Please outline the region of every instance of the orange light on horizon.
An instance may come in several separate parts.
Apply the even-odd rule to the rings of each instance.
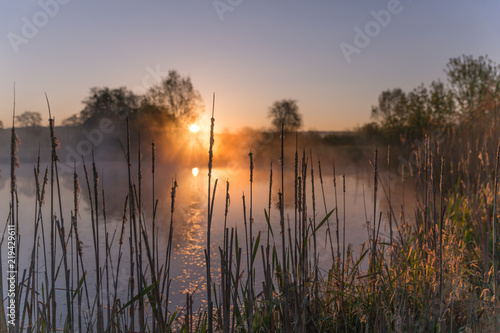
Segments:
[[[192,171],[193,176],[197,177],[196,176],[198,175],[199,171],[199,169],[197,168],[193,168]]]
[[[198,132],[200,129],[200,127],[196,124],[192,124],[191,126],[190,124],[189,130],[194,133]]]

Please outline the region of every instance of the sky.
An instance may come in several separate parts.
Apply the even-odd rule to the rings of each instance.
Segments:
[[[10,126],[13,101],[13,87],[16,83],[16,112],[37,111],[46,114],[45,91],[49,97],[56,124],[82,110],[82,103],[92,87],[126,87],[141,94],[173,69],[190,78],[204,100],[205,115],[212,109],[212,93],[216,93],[216,128],[231,131],[247,126],[258,128],[269,127],[268,110],[274,101],[288,98],[297,100],[306,130],[350,130],[370,121],[370,110],[383,90],[399,87],[409,91],[421,84],[427,85],[437,78],[446,81],[444,70],[449,59],[463,55],[487,55],[495,62],[500,62],[500,45],[498,41],[500,1],[442,0],[373,0],[369,1],[325,0],[143,0],[46,0],[34,1],[0,0],[0,118],[6,128]]]

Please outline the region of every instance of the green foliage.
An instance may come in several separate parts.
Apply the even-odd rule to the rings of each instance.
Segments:
[[[378,105],[372,107],[372,116],[377,122],[378,128],[372,123],[360,129],[366,133],[378,134],[387,141],[394,142],[403,142],[418,139],[438,128],[442,129],[454,126],[471,127],[479,127],[483,125],[475,126],[479,119],[483,120],[487,123],[491,121],[496,123],[500,105],[500,67],[486,57],[463,56],[450,59],[445,71],[447,75],[449,86],[445,86],[440,80],[434,81],[427,88],[422,84],[408,93],[399,88],[383,91],[379,96]]]
[[[444,126],[447,122],[452,111],[452,106],[449,93],[445,93],[441,82],[436,81],[431,84],[429,91],[425,86],[421,85],[410,92],[406,93],[399,89],[388,90],[380,93],[378,106],[372,107],[372,117],[378,121],[378,129],[374,123],[363,130],[367,132],[379,130],[383,137],[392,141],[404,141],[420,138],[427,132],[435,128]]]
[[[454,99],[453,92],[445,87],[445,85],[440,80],[432,82],[429,88],[427,100],[433,120],[433,124],[438,127],[442,127],[453,122],[455,113],[455,103]]]
[[[249,271],[242,259],[244,245],[239,243],[237,230],[226,229],[223,248],[219,248],[221,263],[220,276],[211,286],[214,292],[215,306],[212,313],[204,305],[194,312],[192,302],[170,312],[168,308],[169,289],[158,288],[160,280],[170,282],[168,254],[158,272],[151,270],[155,265],[139,265],[128,281],[136,287],[142,279],[142,289],[120,296],[116,289],[108,301],[100,306],[87,289],[91,282],[86,273],[93,262],[85,262],[78,253],[75,285],[67,283],[65,289],[71,296],[69,303],[77,302],[83,328],[94,332],[99,309],[108,310],[108,331],[129,331],[133,320],[141,317],[137,302],[145,305],[144,322],[133,325],[141,331],[182,332],[209,332],[212,319],[216,326],[215,331],[233,332],[331,332],[336,331],[411,332],[490,331],[494,327],[496,299],[494,285],[496,274],[492,268],[498,246],[494,241],[491,220],[495,221],[494,199],[497,187],[492,166],[485,156],[494,156],[495,143],[491,144],[488,136],[467,138],[477,143],[470,149],[463,149],[462,135],[458,134],[439,146],[431,144],[432,136],[416,151],[418,163],[415,167],[415,208],[410,220],[386,197],[393,224],[391,235],[382,235],[372,218],[368,218],[368,238],[356,253],[350,245],[343,246],[342,255],[335,255],[331,237],[324,246],[315,238],[330,233],[329,219],[342,208],[324,197],[325,216],[315,210],[315,197],[304,191],[293,208],[300,209],[301,217],[287,219],[288,229],[279,230],[288,234],[284,243],[275,242],[273,236],[265,243],[259,231],[252,246],[246,250],[253,266],[263,268],[262,292],[254,293]],[[45,234],[38,236],[36,227],[41,220],[42,194],[48,181],[46,175],[43,185],[39,184],[40,166],[36,166],[35,177],[37,194],[32,264],[24,284],[41,286],[21,289],[22,308],[31,324],[19,326],[41,332],[57,329],[57,324],[52,326],[47,310],[55,294],[49,293],[50,287],[48,280],[37,282],[36,267],[48,268],[34,252],[39,249],[45,253]],[[134,235],[131,227],[137,213],[125,205],[120,242],[106,243],[101,279],[107,282],[108,269],[114,285],[122,277],[119,268],[122,249],[127,212],[130,217],[128,227],[133,236],[142,238],[144,244],[136,249],[152,263],[150,251],[163,260],[161,251],[145,230],[140,235]],[[67,237],[60,233],[62,253],[51,252],[53,262],[70,255],[66,250],[80,243],[77,227],[79,188],[77,179],[74,185],[75,207],[71,214],[73,230]],[[422,112],[424,121],[429,111],[418,99],[421,89],[408,99],[408,104]],[[312,168],[316,165],[312,159],[306,163],[305,154],[297,177],[303,178],[311,167],[310,185],[314,185]],[[327,271],[319,270],[317,255],[329,252],[325,247],[330,247],[331,264]],[[374,172],[384,192],[389,189],[385,175]],[[265,210],[265,217],[270,236],[274,235],[269,215]],[[139,212],[146,206],[131,192]],[[439,172],[442,155],[446,155],[448,166]],[[99,193],[98,176],[94,174],[94,193]],[[77,318],[69,315],[66,322],[76,327]],[[91,201],[91,210],[98,211],[98,201]],[[94,251],[99,254],[99,242],[94,240]],[[81,317],[82,309],[91,315]],[[90,303],[97,309],[90,312]],[[171,237],[166,249],[171,249]],[[91,190],[86,176],[90,199]],[[143,178],[139,167],[138,178]],[[333,192],[338,191],[334,181]],[[60,194],[51,189],[51,195]],[[105,210],[103,190],[103,214]]]
[[[466,119],[470,118],[472,119],[478,115],[485,112],[496,112],[498,109],[500,93],[500,67],[486,56],[481,56],[476,59],[471,56],[467,56],[463,55],[462,57],[452,58],[447,65],[446,73],[458,108],[458,113]]]
[[[61,251],[47,251],[48,233],[37,231],[42,222],[43,194],[48,183],[47,172],[41,185],[39,163],[35,170],[36,199],[32,248],[32,262],[18,292],[21,308],[30,322],[17,326],[28,331],[53,331],[59,329],[54,315],[52,324],[48,316],[56,314],[56,289],[49,285],[47,261],[42,258],[49,254],[51,263],[64,262],[76,253],[76,279],[69,284],[69,269],[65,268],[67,283],[62,289],[68,294],[67,306],[78,300],[78,319],[88,331],[95,331],[100,312],[107,310],[109,331],[156,331],[213,332],[212,321],[222,323],[220,297],[226,297],[232,327],[218,327],[216,331],[255,332],[446,332],[493,331],[497,326],[498,291],[497,286],[498,245],[496,241],[498,172],[491,161],[497,151],[497,166],[500,159],[500,148],[495,144],[500,132],[497,126],[483,127],[478,136],[467,136],[458,130],[445,138],[429,136],[414,152],[415,204],[411,213],[394,205],[386,191],[391,188],[385,175],[377,173],[377,159],[371,162],[374,167],[374,195],[383,190],[386,196],[391,232],[387,235],[379,234],[381,223],[375,224],[380,207],[374,199],[374,216],[348,223],[367,223],[368,238],[356,254],[350,245],[341,247],[329,238],[331,265],[328,271],[319,270],[317,256],[325,248],[315,239],[327,228],[326,235],[331,235],[329,220],[335,210],[338,229],[338,199],[326,201],[323,191],[325,217],[316,225],[316,217],[322,217],[316,210],[314,191],[306,191],[306,174],[310,170],[312,188],[314,161],[304,156],[295,176],[296,183],[294,208],[300,217],[288,218],[286,231],[281,192],[279,196],[281,242],[268,241],[265,245],[259,232],[252,247],[245,249],[253,264],[257,264],[260,251],[264,273],[262,293],[253,293],[253,272],[242,264],[243,245],[238,242],[238,232],[226,230],[221,256],[221,269],[227,288],[216,283],[208,287],[214,290],[216,306],[213,312],[202,306],[196,315],[191,304],[171,312],[168,308],[170,275],[175,184],[172,192],[171,221],[167,252],[162,251],[143,226],[142,216],[141,183],[131,182],[130,137],[127,137],[129,195],[123,194],[125,202],[120,241],[105,244],[104,264],[98,263],[100,242],[94,237],[95,262],[83,260],[77,226],[80,192],[75,169],[74,196],[75,208],[71,211],[72,227],[66,236],[58,224]],[[375,114],[379,122],[365,125],[360,131],[376,134],[388,128],[405,131],[397,135],[422,135],[422,130],[464,120],[464,114],[456,111],[456,95],[437,81],[428,89],[421,86],[409,93],[393,90],[382,97]],[[128,277],[130,291],[122,298],[117,292],[120,262],[125,228],[130,232],[130,258],[123,257],[138,264]],[[95,263],[102,274],[96,274],[97,281],[115,284],[114,296],[104,304],[100,304],[101,292],[88,293],[87,266]],[[94,200],[85,168],[93,227],[100,208],[98,175],[94,164]],[[150,251],[157,258],[165,253],[164,264],[156,270]],[[155,197],[153,193],[152,227],[155,231]],[[49,196],[61,198],[61,193],[52,186]],[[16,164],[16,145],[12,145],[11,163]],[[131,240],[137,239],[145,241],[140,247],[134,247]],[[272,236],[272,224],[266,211],[267,228]],[[15,209],[6,222],[18,221]],[[102,195],[102,214],[106,216],[104,189]],[[148,257],[149,265],[141,266],[143,255]],[[142,168],[138,167],[137,179],[142,179]],[[337,183],[334,177],[333,190],[336,199]],[[145,320],[137,326],[134,320],[141,317]],[[71,319],[76,327],[76,318],[68,315],[68,323]],[[140,225],[139,235],[131,226]],[[57,171],[51,178],[59,183]],[[142,301],[147,311],[137,307]],[[53,166],[57,167],[58,159],[52,159]],[[59,222],[51,212],[50,220]],[[144,288],[132,293],[135,286],[140,287]],[[286,164],[283,152],[279,159]],[[164,281],[160,292],[158,281]],[[49,207],[53,210],[55,204],[52,200]],[[57,240],[50,235],[50,244]],[[338,255],[332,250],[336,244]]]

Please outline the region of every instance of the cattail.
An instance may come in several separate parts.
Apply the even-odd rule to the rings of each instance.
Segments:
[[[279,193],[279,199],[280,221],[282,240],[282,244],[283,286],[283,308],[284,330],[289,330],[289,312],[287,308],[288,298],[288,282],[286,256],[285,228],[284,207],[284,190],[284,164],[285,166],[284,155],[285,121],[282,118],[281,127],[280,145],[281,151],[280,155],[281,177],[281,189]]]
[[[251,152],[249,153],[250,163],[250,203],[249,218],[250,250],[250,262],[249,271],[250,289],[249,316],[248,320],[249,326],[248,328],[250,333],[254,332],[253,331],[253,324],[254,308],[253,310],[254,302],[254,284],[253,259],[251,255],[253,252],[253,174],[254,170],[253,157],[253,153]]]
[[[281,208],[283,204],[282,199],[282,194],[280,190],[278,193],[278,202],[276,206],[277,206],[277,208],[281,209]],[[284,229],[284,220],[280,219],[280,225],[281,229]]]
[[[210,143],[209,150],[209,163],[208,161],[209,174],[211,173],[213,165],[213,147],[215,142],[214,135],[214,127],[215,121],[214,114],[215,94],[213,96],[213,107],[211,120],[210,135],[210,140],[209,145]]]
[[[172,248],[173,232],[173,219],[175,207],[176,189],[178,186],[175,179],[171,188],[171,214],[170,219],[169,234],[167,246],[167,250],[165,258],[165,272],[163,280],[162,292],[165,288],[165,282],[168,280],[167,286],[165,294],[166,295],[165,304],[165,317],[167,316],[168,312],[169,299],[170,289],[170,268]]]
[[[497,154],[495,170],[494,191],[494,202],[493,211],[492,224],[493,248],[492,250],[493,256],[492,260],[493,264],[492,268],[493,270],[494,285],[493,293],[494,291],[495,300],[497,298],[498,286],[497,274],[496,251],[497,246],[496,239],[496,231],[497,209],[497,204],[498,182],[498,175],[500,167],[500,139],[499,141],[497,150]]]
[[[211,333],[213,332],[213,320],[212,316],[213,306],[211,294],[211,253],[210,249],[212,216],[211,205],[211,176],[213,164],[213,147],[215,142],[214,137],[214,126],[215,120],[214,116],[215,100],[215,92],[213,95],[213,105],[211,121],[210,136],[209,154],[208,171],[208,194],[207,217],[207,245],[206,252],[207,286],[208,310],[208,332]],[[214,190],[215,193],[215,187]]]
[[[270,217],[271,212],[272,192],[273,174],[272,169],[272,161],[270,164],[270,169],[269,186],[269,190],[268,205],[268,209],[269,219]]]
[[[37,202],[40,202],[40,189],[39,174],[39,170],[38,172],[36,166],[34,169],[35,187],[36,198]]]
[[[76,216],[79,210],[79,200],[78,200],[80,193],[80,187],[78,179],[78,175],[75,169],[74,176],[74,202],[75,216]]]
[[[336,231],[337,251],[337,258],[340,259],[340,247],[339,228],[339,224],[338,207],[337,186],[336,177],[336,173],[335,160],[334,156],[332,156],[333,168],[333,183],[334,187],[335,203],[336,224]]]
[[[45,94],[46,99],[49,113],[49,124],[51,141],[52,155],[52,159],[54,162],[59,161],[57,154],[57,150],[59,149],[60,145],[60,143],[58,139],[55,135],[55,128],[54,123],[55,119],[52,117],[51,112],[50,106],[47,94]]]
[[[225,210],[224,217],[225,215],[224,226],[224,230],[226,229],[226,225],[227,221],[228,212],[230,204],[230,199],[229,188],[230,184],[228,180],[226,180],[226,191],[225,206]]]
[[[128,202],[128,195],[127,195],[124,206],[123,214],[122,219],[122,226],[119,242],[120,248],[123,244],[124,235],[125,227],[127,220],[126,214],[127,210]]]
[[[136,225],[135,221],[136,217],[136,212],[135,208],[134,195],[131,172],[132,166],[131,160],[130,141],[130,122],[129,117],[126,118],[127,136],[127,148],[126,153],[127,161],[128,181],[128,185],[129,189],[128,191],[129,207],[130,205],[129,214],[129,219],[131,224],[129,230],[129,252],[130,256],[129,269],[129,295],[133,295],[135,287],[134,276],[134,245],[133,240],[135,235],[134,230]],[[133,328],[135,324],[135,301],[130,304],[130,308],[129,312],[130,316],[130,320],[129,327]]]
[[[155,149],[157,148],[153,140],[151,144],[152,164],[152,183],[151,187],[152,193],[152,212],[153,216],[152,221],[152,256],[153,268],[155,268],[156,272],[159,272],[159,263],[157,254],[158,250],[157,243],[156,228],[156,208],[158,202],[155,197],[155,174],[156,154]],[[154,326],[153,330],[156,328]]]
[[[52,149],[54,152],[54,161],[59,161],[57,154],[58,153],[56,153],[60,146],[60,143],[58,139],[55,135],[54,120],[52,117],[51,119],[49,119],[50,132],[52,143]]]
[[[152,142],[152,174],[155,174],[155,161],[156,163],[155,150],[156,146],[154,142]]]
[[[79,239],[78,228],[77,219],[79,212],[79,203],[80,189],[80,185],[78,179],[78,175],[76,172],[76,164],[75,162],[74,171],[74,177],[73,175],[74,181],[74,210],[73,227],[75,232],[77,247],[77,251],[80,256],[82,256],[82,248],[83,244]]]
[[[176,180],[174,180],[171,190],[171,214],[173,215],[175,208],[176,188],[177,190],[178,185]]]
[[[388,196],[389,206],[392,211],[391,191],[391,181],[390,172],[391,166],[390,159],[391,149],[390,145],[388,145],[387,152],[388,174],[389,172],[388,183]],[[389,212],[389,222],[390,242],[391,246],[393,242],[393,237],[392,218],[392,214],[393,213]]]
[[[268,208],[268,215],[269,223],[271,220],[271,215],[272,195],[272,188],[273,178],[272,165],[272,161],[270,164],[270,168],[269,187]],[[270,242],[269,236],[271,231],[272,231],[270,227],[268,225],[267,238],[267,245],[269,248],[269,240]]]
[[[46,167],[45,172],[43,183],[40,199],[40,202],[43,203],[44,203],[45,193],[46,185],[48,182],[48,167],[47,169]]]
[[[18,155],[18,147],[21,143],[16,132],[14,125],[13,126],[11,130],[11,191],[13,194],[16,190],[16,181],[15,168],[19,168],[20,166]]]

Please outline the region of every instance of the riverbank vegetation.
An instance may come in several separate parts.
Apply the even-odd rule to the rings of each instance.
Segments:
[[[235,226],[224,219],[222,244],[212,244],[215,193],[225,192],[225,218],[239,189],[234,190],[211,172],[218,162],[214,112],[208,127],[206,245],[206,301],[198,308],[194,308],[191,294],[187,292],[185,305],[174,308],[169,304],[171,277],[172,240],[175,236],[174,220],[183,218],[176,210],[177,181],[171,183],[170,198],[159,197],[153,185],[151,203],[143,201],[143,177],[150,177],[153,184],[161,171],[157,166],[160,152],[168,154],[169,148],[134,139],[130,118],[125,118],[123,154],[129,175],[120,181],[127,185],[128,193],[115,193],[99,180],[99,161],[90,158],[82,162],[83,172],[73,169],[73,206],[62,206],[59,185],[59,141],[52,117],[46,134],[50,144],[50,165],[35,164],[33,182],[37,192],[33,207],[19,206],[16,196],[16,167],[18,163],[18,143],[16,128],[12,126],[10,159],[11,203],[6,224],[16,226],[16,243],[21,241],[25,221],[19,221],[18,209],[33,209],[33,239],[22,238],[23,247],[30,246],[30,265],[17,269],[13,331],[53,332],[57,330],[127,332],[136,331],[169,332],[352,332],[365,331],[388,332],[448,332],[497,331],[499,326],[498,301],[498,196],[500,160],[500,133],[497,122],[499,80],[496,66],[486,59],[465,57],[450,60],[449,68],[451,89],[434,82],[428,91],[422,87],[408,94],[400,90],[385,91],[373,113],[378,121],[360,129],[360,137],[372,131],[378,136],[367,149],[372,156],[357,162],[369,164],[372,169],[371,193],[372,207],[358,207],[366,213],[362,221],[346,220],[345,197],[345,177],[335,169],[335,156],[318,154],[282,125],[280,132],[266,142],[276,154],[274,160],[247,150],[248,191],[242,198],[244,210]],[[269,199],[266,207],[254,207],[255,164],[268,165]],[[157,201],[167,199],[171,201],[166,246],[160,248],[158,238]],[[113,230],[107,227],[106,196],[122,195],[123,205],[121,224]],[[348,223],[367,224],[366,242],[357,249],[345,241],[345,230]],[[404,194],[414,196],[414,211],[394,204],[395,188],[404,188],[414,183],[414,190]],[[268,227],[264,233],[253,229],[255,210],[264,210]],[[7,331],[10,311],[7,302],[0,302],[0,331]],[[80,220],[79,203],[83,195],[90,202],[90,220]],[[79,235],[81,228],[92,229],[92,244],[83,244]],[[149,150],[152,169],[144,170],[142,153]],[[0,292],[6,295],[6,270],[2,270]],[[330,257],[328,268],[319,264],[319,255]],[[326,200],[325,188],[333,189],[334,200]],[[91,249],[91,260],[82,253],[85,245]],[[120,283],[126,283],[126,294],[118,292]],[[293,179],[284,179],[286,170],[292,170]],[[293,201],[292,209],[285,211],[285,201]],[[50,216],[43,215],[43,206],[50,206]],[[323,182],[327,175],[333,177],[333,183]],[[274,194],[272,184],[279,184],[279,191]],[[7,241],[6,233],[1,244],[4,250]],[[257,279],[256,271],[262,271],[263,279]],[[293,189],[284,188],[292,183]]]

